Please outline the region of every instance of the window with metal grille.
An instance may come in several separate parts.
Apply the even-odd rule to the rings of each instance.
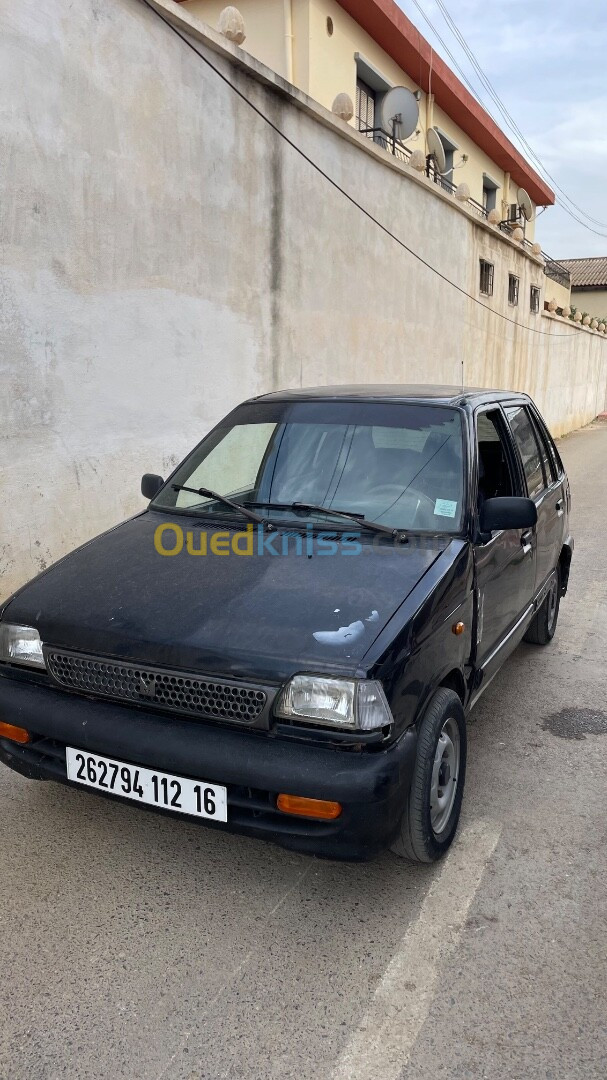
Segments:
[[[493,295],[494,277],[494,265],[486,260],[482,259],[480,261],[480,292],[485,295],[489,296]]]
[[[510,306],[514,306],[518,305],[519,299],[519,278],[511,273],[509,274],[508,291],[508,302]]]
[[[540,303],[541,291],[539,287],[532,285],[530,289],[530,309],[532,313],[539,313],[540,309]]]
[[[373,138],[373,132],[372,130],[375,126],[375,105],[376,103],[375,92],[371,87],[362,80],[358,78],[356,90],[356,119],[358,130],[363,131],[368,134],[368,137]]]

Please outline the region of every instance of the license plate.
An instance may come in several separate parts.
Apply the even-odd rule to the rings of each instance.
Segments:
[[[67,746],[66,751],[67,775],[69,780],[118,796],[180,813],[223,822],[227,822],[227,788],[206,782],[164,773],[81,751]]]

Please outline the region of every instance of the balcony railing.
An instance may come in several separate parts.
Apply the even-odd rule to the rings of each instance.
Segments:
[[[409,163],[412,152],[405,144],[389,135],[380,128],[359,128],[360,132],[401,161]],[[544,261],[544,272],[547,277],[567,288],[571,286],[571,276],[569,270],[542,251],[541,256]],[[426,175],[444,191],[454,196],[458,186],[436,171],[432,166],[431,161],[426,164]],[[487,208],[472,198],[468,198],[464,203],[482,219],[486,221],[488,213]],[[509,236],[518,223],[511,223],[504,221],[498,227]],[[533,246],[529,240],[523,239],[523,246],[530,251]]]
[[[561,264],[550,258],[542,252],[542,255],[545,260],[545,264],[544,271],[546,276],[558,283],[566,288],[570,288],[571,284],[571,275],[569,270]]]
[[[408,162],[411,156],[411,151],[400,141],[387,134],[380,128],[359,128],[360,133],[365,135],[365,136],[400,160]]]

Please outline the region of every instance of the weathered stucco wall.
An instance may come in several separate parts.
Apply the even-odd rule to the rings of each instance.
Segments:
[[[593,290],[587,289],[572,289],[571,296],[571,304],[576,306],[577,310],[581,312],[587,312],[596,318],[603,319],[607,316],[607,288]]]
[[[458,381],[463,357],[467,383],[524,388],[533,394],[557,433],[589,421],[604,406],[606,342],[602,336],[553,318],[528,315],[529,282],[542,279],[541,268],[406,169],[385,164],[381,152],[319,112],[254,78],[236,49],[205,53],[323,168],[442,273],[477,295],[479,254],[490,253],[496,264],[495,308],[505,311],[508,267],[521,275],[520,326],[505,323],[440,280],[358,211],[258,117],[139,0],[84,0],[67,7],[61,0],[24,0],[1,8],[0,106],[3,114],[2,333],[0,597],[75,545],[144,505],[137,491],[142,471],[165,472],[228,409],[245,397],[282,386],[351,381]],[[525,323],[541,328],[544,336],[529,333]]]

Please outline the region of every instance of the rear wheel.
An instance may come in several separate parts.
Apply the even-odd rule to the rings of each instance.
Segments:
[[[555,634],[560,606],[560,567],[557,566],[554,580],[548,593],[524,636],[524,641],[535,644],[546,645],[551,641]]]
[[[438,689],[430,701],[419,728],[416,761],[408,800],[400,824],[399,833],[391,849],[397,854],[414,862],[430,863],[441,857],[448,849],[454,837],[458,824],[464,788],[467,749],[465,716],[460,699],[452,690],[443,687]]]

